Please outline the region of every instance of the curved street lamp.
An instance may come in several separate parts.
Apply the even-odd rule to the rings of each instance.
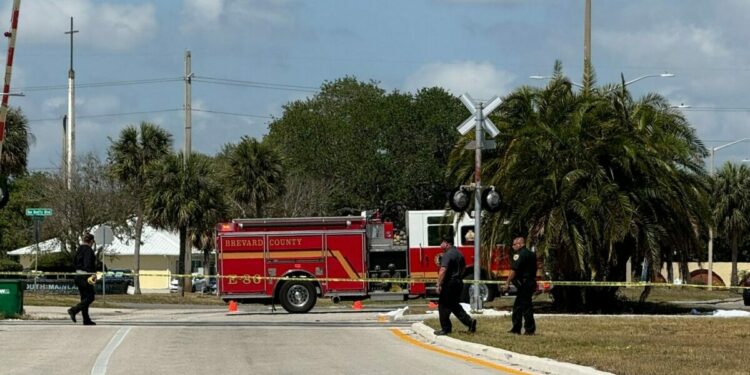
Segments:
[[[641,76],[631,80],[625,82],[624,85],[627,86],[631,84],[647,78],[653,78],[651,77],[660,78],[670,78],[675,76],[675,74],[666,72],[659,74],[650,74]],[[532,75],[528,77],[529,79],[544,80],[544,79],[548,80],[553,78],[552,76]],[[572,81],[570,81],[572,85],[580,88],[584,88],[582,84]]]
[[[676,75],[672,73],[668,73],[664,72],[666,73],[656,74],[652,74],[641,76],[629,81],[624,82],[625,86],[634,83],[643,79],[653,77],[670,78],[675,76]]]

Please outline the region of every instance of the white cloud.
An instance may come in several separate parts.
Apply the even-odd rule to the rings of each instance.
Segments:
[[[112,50],[129,50],[150,39],[155,33],[157,27],[155,6],[151,4],[134,5],[100,2],[89,0],[69,0],[63,1],[43,0],[24,1],[19,13],[18,39],[23,42],[60,44],[67,41],[63,32],[70,29],[70,17],[74,17],[74,29],[79,30],[75,37],[76,42]],[[10,2],[5,2],[2,14],[10,14]]]
[[[122,110],[121,107],[121,102],[118,96],[112,95],[97,95],[95,96],[78,96],[76,99],[76,113],[82,115],[97,115],[102,114],[115,113]]]
[[[183,22],[181,28],[184,32],[198,32],[208,30],[216,30],[228,27],[235,28],[239,27],[246,31],[250,29],[269,29],[294,26],[294,19],[288,6],[289,0],[257,0],[253,1],[239,0],[184,0],[182,12]]]
[[[609,30],[598,31],[594,35],[597,44],[612,53],[619,53],[622,59],[634,63],[652,60],[655,56],[662,56],[671,60],[678,60],[684,57],[688,61],[705,61],[730,58],[732,54],[729,48],[725,45],[720,31],[711,27],[701,27],[694,25],[687,25],[673,24],[668,26],[658,25],[653,28],[641,28],[637,30]]]
[[[57,112],[55,113],[65,112],[67,109],[67,96],[58,96],[56,97],[52,97],[44,100],[41,107],[45,113],[50,112]]]
[[[446,3],[450,4],[452,3],[460,5],[487,4],[494,5],[517,4],[521,3],[525,0],[433,0],[434,2],[439,3]]]
[[[460,61],[452,63],[432,63],[422,67],[406,79],[405,86],[406,91],[415,91],[425,87],[440,86],[455,95],[466,93],[477,99],[487,99],[495,95],[502,96],[510,92],[514,76],[510,73],[498,69],[489,62]]]

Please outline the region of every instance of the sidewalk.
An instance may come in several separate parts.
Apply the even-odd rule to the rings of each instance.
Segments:
[[[141,320],[158,321],[162,320],[167,321],[173,321],[178,317],[184,317],[187,315],[194,315],[204,317],[207,315],[223,315],[226,309],[220,306],[203,306],[203,308],[150,308],[90,308],[90,314],[93,320],[122,321],[136,321]],[[64,320],[68,321],[70,318],[67,312],[68,307],[64,306],[24,306],[25,314],[30,320]]]

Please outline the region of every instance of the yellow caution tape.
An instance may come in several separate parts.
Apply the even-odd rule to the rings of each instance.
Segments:
[[[290,276],[266,276],[246,274],[212,275],[172,274],[142,272],[137,274],[133,273],[124,274],[131,277],[143,276],[182,278],[210,278],[234,280],[240,282],[247,281],[258,284],[264,280],[273,281],[280,281],[303,280],[321,282],[357,282],[380,283],[410,284],[421,283],[436,283],[438,279],[432,278],[342,278],[320,277]],[[750,289],[746,286],[710,286],[702,284],[677,284],[646,282],[616,282],[594,281],[558,281],[542,280],[536,282],[545,289],[552,287],[574,286],[583,287],[687,287],[704,289],[737,290]],[[35,272],[0,272],[0,276],[22,276],[30,278],[52,276],[73,276],[82,274],[70,272]],[[465,284],[489,284],[504,285],[506,280],[465,280]],[[98,277],[102,277],[101,272],[97,272]]]

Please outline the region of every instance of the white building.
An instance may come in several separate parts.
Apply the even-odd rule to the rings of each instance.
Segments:
[[[144,292],[150,289],[168,290],[172,274],[176,273],[179,255],[179,233],[156,229],[148,225],[144,225],[141,241],[140,252],[140,285]],[[134,269],[134,261],[135,240],[131,238],[118,238],[116,235],[110,245],[96,245],[103,246],[103,262],[107,269]],[[56,238],[38,243],[38,247],[34,244],[8,252],[8,255],[17,256],[24,269],[34,269],[37,255],[59,252],[61,251],[61,242]],[[203,259],[202,252],[192,247],[192,257],[195,262],[201,263]]]

